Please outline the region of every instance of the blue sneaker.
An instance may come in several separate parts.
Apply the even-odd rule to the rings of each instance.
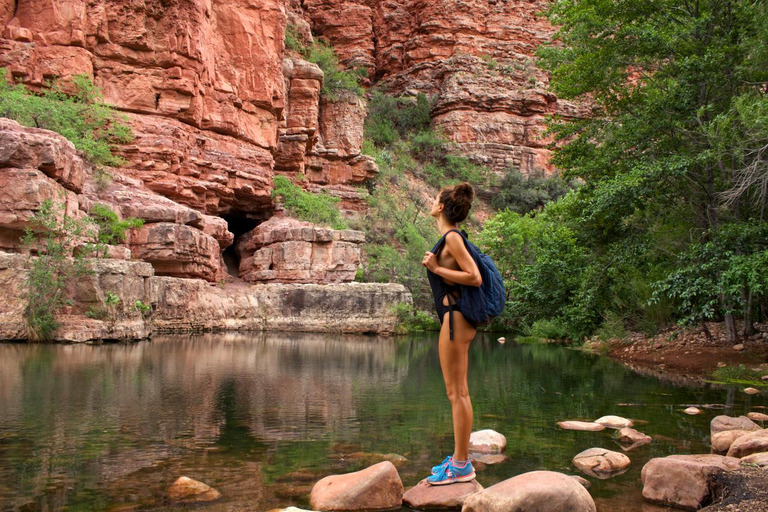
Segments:
[[[443,467],[445,467],[449,462],[453,460],[452,455],[448,455],[439,465],[432,467],[431,474],[434,475],[441,471]]]
[[[437,474],[434,474],[427,478],[427,482],[432,485],[444,485],[462,482],[467,482],[475,479],[476,475],[472,463],[468,461],[464,467],[457,467],[452,459],[446,465],[441,467]]]

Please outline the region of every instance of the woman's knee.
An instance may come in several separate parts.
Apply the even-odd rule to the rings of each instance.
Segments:
[[[448,398],[451,403],[455,403],[460,400],[465,399],[469,397],[469,392],[467,386],[463,385],[458,385],[454,386],[451,386],[446,389]]]

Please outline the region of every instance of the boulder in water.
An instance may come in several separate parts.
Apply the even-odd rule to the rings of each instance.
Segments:
[[[608,428],[613,428],[618,429],[633,426],[633,421],[625,418],[613,415],[607,415],[595,420],[595,422],[604,426]]]
[[[596,512],[596,506],[588,491],[577,481],[569,476],[560,473],[548,471],[535,471],[519,475],[494,485],[469,497],[465,500],[462,512]]]
[[[768,452],[768,430],[760,430],[758,431],[750,432],[734,440],[729,449],[727,455],[731,457],[736,457],[741,458],[755,453]]]
[[[403,503],[414,509],[461,509],[466,498],[484,489],[476,480],[441,486],[434,486],[430,484],[424,479],[403,494]]]
[[[587,474],[602,479],[609,478],[625,472],[630,464],[630,459],[625,454],[601,448],[591,448],[580,453],[574,457],[572,461],[574,465]]]
[[[487,453],[499,453],[505,450],[507,442],[505,436],[493,430],[487,429],[479,431],[472,432],[470,436],[469,449],[472,452]]]
[[[565,430],[590,431],[601,431],[605,429],[605,426],[601,424],[593,422],[589,422],[577,421],[567,420],[569,421],[562,421],[557,423],[559,427]]]
[[[384,461],[357,472],[339,475],[332,475],[319,480],[312,489],[310,496],[310,505],[314,510],[333,511],[352,511],[399,508],[402,504],[403,490],[403,485],[396,468],[390,461]]]
[[[184,476],[177,479],[168,490],[167,494],[170,501],[176,503],[199,503],[215,501],[221,497],[220,492],[204,483]]]
[[[717,473],[737,469],[739,465],[739,459],[717,455],[707,454],[705,455],[675,455],[651,459],[642,469],[641,477],[643,484],[642,494],[645,499],[653,503],[668,505],[691,510],[698,510],[703,504],[711,499],[713,490],[713,476]]]

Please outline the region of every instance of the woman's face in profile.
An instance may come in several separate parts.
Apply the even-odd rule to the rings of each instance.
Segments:
[[[439,217],[444,207],[444,206],[440,201],[440,192],[438,192],[434,200],[430,211],[430,215],[434,217]]]

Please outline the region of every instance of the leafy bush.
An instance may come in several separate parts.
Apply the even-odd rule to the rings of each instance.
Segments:
[[[99,203],[95,203],[91,210],[90,215],[96,224],[98,228],[97,238],[103,249],[108,245],[118,244],[124,242],[127,229],[143,227],[144,221],[141,219],[131,217],[126,219],[120,220],[117,214],[109,206]]]
[[[296,52],[303,55],[307,52],[307,48],[300,35],[296,26],[290,23],[287,23],[285,31],[285,47],[288,49]]]
[[[21,241],[22,246],[37,253],[38,257],[33,260],[26,279],[24,296],[28,301],[25,316],[27,331],[27,338],[31,341],[50,341],[59,327],[55,314],[58,309],[68,303],[66,292],[69,283],[74,279],[88,274],[90,270],[85,259],[92,251],[92,245],[86,243],[86,250],[79,250],[73,259],[72,256],[75,246],[94,234],[90,232],[93,227],[90,223],[67,216],[63,207],[50,200],[46,200],[32,218]]]
[[[24,125],[52,130],[64,136],[93,163],[110,166],[120,166],[125,161],[112,153],[111,144],[131,142],[132,138],[131,129],[124,123],[126,118],[104,103],[100,92],[85,75],[74,76],[70,85],[74,92],[66,95],[58,82],[54,82],[40,94],[33,94],[21,84],[11,84],[6,79],[6,70],[0,67],[0,116],[11,118]]]
[[[440,324],[434,314],[430,314],[424,311],[416,310],[409,305],[400,303],[391,307],[397,318],[395,330],[395,334],[404,334],[440,330]]]
[[[332,101],[338,100],[340,95],[344,92],[350,92],[358,96],[362,96],[363,90],[359,83],[359,79],[363,76],[363,72],[358,69],[350,70],[342,69],[338,59],[332,47],[324,41],[320,40],[316,40],[313,45],[307,49],[305,56],[308,61],[316,64],[320,67],[324,74],[323,84],[321,94]]]
[[[372,141],[379,146],[387,146],[392,144],[400,138],[404,139],[411,133],[417,133],[429,130],[431,120],[430,113],[431,107],[425,94],[420,93],[414,98],[395,97],[384,94],[379,91],[375,91],[368,103],[368,111],[364,128],[365,138]]]
[[[575,181],[567,182],[558,175],[548,177],[541,175],[525,175],[516,169],[510,168],[505,173],[498,190],[491,199],[491,205],[498,210],[509,209],[520,214],[524,214],[534,210],[543,208],[545,204],[558,199],[577,186]]]
[[[346,229],[347,225],[342,219],[338,208],[339,198],[331,196],[326,191],[316,194],[305,191],[300,187],[294,184],[287,178],[283,176],[275,176],[272,198],[280,198],[284,205],[286,210],[301,220],[327,225],[337,229]]]

